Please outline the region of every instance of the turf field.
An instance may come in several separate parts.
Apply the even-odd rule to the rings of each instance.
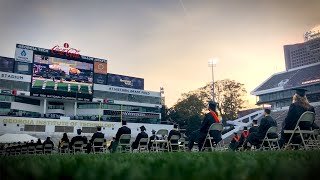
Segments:
[[[0,161],[1,169],[1,179],[59,179],[63,178],[74,179],[168,179],[224,179],[228,180],[233,179],[239,180],[246,179],[279,179],[283,180],[288,179],[319,179],[320,175],[319,171],[320,165],[320,151],[290,151],[282,152],[226,152],[204,153],[138,153],[122,154],[80,155],[51,155],[29,156],[1,157]]]
[[[81,88],[80,92],[78,90],[78,85],[77,83],[73,83],[57,82],[57,91],[74,92],[85,93],[85,94],[89,94],[89,89],[88,85],[81,84]],[[43,85],[45,81],[44,80],[40,80],[36,79],[38,80],[34,80],[33,88],[40,89],[42,89]],[[45,89],[48,90],[55,90],[55,85],[56,83],[52,81],[47,81],[46,84]],[[69,91],[68,86],[70,83],[70,91]]]

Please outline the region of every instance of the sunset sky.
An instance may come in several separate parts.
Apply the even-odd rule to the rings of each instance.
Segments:
[[[171,106],[177,101],[181,94],[198,88],[211,81],[211,70],[208,66],[208,60],[216,56],[219,60],[215,70],[215,80],[220,80],[228,78],[244,83],[248,93],[249,105],[255,104],[255,97],[249,94],[256,87],[272,74],[285,69],[284,62],[283,45],[303,42],[303,33],[320,24],[320,0],[210,0],[120,0],[109,1],[65,0],[0,0],[0,56],[14,57],[15,43],[48,48],[68,42],[70,46],[81,50],[81,54],[101,58],[108,59],[109,72],[145,78],[145,90],[159,91],[160,87],[164,87],[167,105]]]

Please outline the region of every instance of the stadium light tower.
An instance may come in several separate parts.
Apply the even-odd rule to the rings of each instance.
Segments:
[[[218,59],[217,58],[213,58],[208,61],[208,66],[211,67],[212,73],[212,100],[214,101],[215,96],[214,91],[214,73],[213,69],[216,65],[218,61]]]

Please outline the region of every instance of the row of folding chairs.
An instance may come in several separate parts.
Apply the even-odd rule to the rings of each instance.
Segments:
[[[27,146],[21,145],[13,145],[8,147],[4,150],[3,150],[1,154],[4,155],[8,156],[21,155],[39,154],[50,154],[54,152],[53,149],[53,145],[51,144],[46,144],[44,145]]]

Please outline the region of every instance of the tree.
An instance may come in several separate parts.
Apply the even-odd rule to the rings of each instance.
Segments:
[[[203,109],[206,107],[204,102],[203,99],[193,92],[189,92],[182,95],[182,96],[174,106],[170,108],[168,113],[170,118],[182,128],[186,128],[188,132],[190,130],[188,129],[193,129],[198,128],[197,125],[201,123],[201,117],[203,114]],[[199,120],[199,123],[195,122]]]
[[[245,85],[233,80],[226,79],[224,80],[217,81],[214,83],[215,95],[215,101],[219,103],[219,109],[222,114],[223,119],[226,120],[233,120],[237,118],[237,113],[240,109],[244,108],[244,102],[243,97],[246,93],[247,92],[243,86]],[[199,94],[205,94],[204,97],[207,101],[209,100],[208,95],[212,94],[212,84],[207,84],[207,85],[203,87],[198,89],[197,92]]]

